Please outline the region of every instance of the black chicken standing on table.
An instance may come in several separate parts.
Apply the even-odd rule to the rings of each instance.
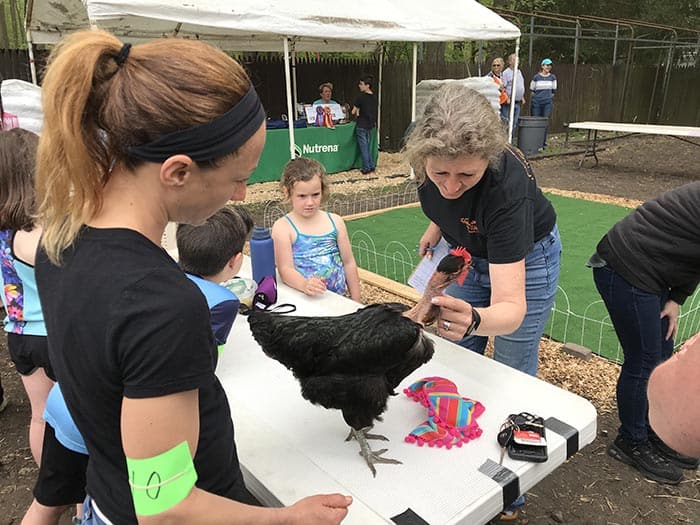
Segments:
[[[433,342],[423,333],[423,326],[436,321],[439,309],[430,302],[454,281],[464,282],[471,258],[466,250],[459,248],[444,257],[431,277],[421,300],[410,310],[397,303],[374,304],[347,315],[331,317],[313,317],[289,316],[261,311],[252,312],[248,319],[253,336],[266,354],[290,369],[301,384],[302,396],[314,404],[341,410],[345,421],[352,429],[347,439],[356,438],[360,445],[360,453],[365,459],[372,473],[376,476],[375,463],[402,463],[398,460],[381,457],[388,449],[372,451],[366,439],[387,439],[383,436],[368,433],[376,420],[381,421],[381,414],[385,411],[389,395],[396,395],[395,389],[405,377],[432,358],[434,351]]]

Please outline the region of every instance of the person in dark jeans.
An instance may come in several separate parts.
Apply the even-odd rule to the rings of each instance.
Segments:
[[[530,84],[531,100],[531,116],[536,117],[544,117],[548,118],[552,115],[553,99],[557,89],[557,80],[555,75],[551,73],[552,65],[552,59],[546,58],[541,61],[541,69],[533,78]],[[545,127],[545,132],[543,148],[547,148],[547,130]]]
[[[371,135],[372,129],[376,126],[378,110],[378,104],[376,96],[372,93],[374,80],[372,76],[366,75],[359,80],[358,86],[361,93],[355,100],[352,110],[352,115],[356,116],[357,120],[356,125],[356,137],[362,161],[362,166],[361,173],[366,174],[375,171],[376,167],[370,148]]]
[[[700,278],[700,180],[674,189],[646,202],[618,223],[602,238],[588,264],[593,270],[594,281],[607,309],[624,353],[624,359],[617,385],[617,399],[620,422],[619,433],[608,450],[610,456],[636,468],[648,478],[661,483],[676,484],[683,478],[682,469],[696,469],[700,461],[696,458],[685,456],[668,447],[653,431],[649,424],[647,386],[652,370],[672,355],[677,331],[680,306],[694,292]]]

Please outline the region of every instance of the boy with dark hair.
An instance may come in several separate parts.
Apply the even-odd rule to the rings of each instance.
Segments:
[[[203,224],[197,226],[182,224],[178,226],[176,237],[179,256],[179,265],[185,271],[188,278],[198,286],[206,298],[210,311],[210,318],[215,340],[220,354],[227,339],[241,302],[232,291],[219,284],[234,277],[240,269],[243,261],[243,247],[253,227],[253,219],[244,207],[223,207]]]
[[[362,166],[361,173],[366,174],[375,171],[376,167],[370,148],[371,138],[371,131],[377,125],[378,105],[377,99],[373,92],[373,87],[374,79],[371,75],[367,75],[360,78],[358,85],[361,94],[355,100],[352,110],[352,114],[357,118],[356,129],[356,137],[362,160]]]

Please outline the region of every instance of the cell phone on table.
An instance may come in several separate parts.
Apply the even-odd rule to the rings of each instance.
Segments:
[[[515,423],[517,427],[507,448],[508,454],[511,459],[533,462],[546,462],[548,458],[546,436],[546,432],[543,418],[525,412],[518,414],[513,414],[509,416]]]

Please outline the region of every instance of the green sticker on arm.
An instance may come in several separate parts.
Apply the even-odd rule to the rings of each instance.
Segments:
[[[158,514],[172,508],[187,497],[197,481],[197,476],[187,441],[183,442],[160,455],[149,458],[137,459],[126,458],[129,480],[136,513],[145,516]]]

